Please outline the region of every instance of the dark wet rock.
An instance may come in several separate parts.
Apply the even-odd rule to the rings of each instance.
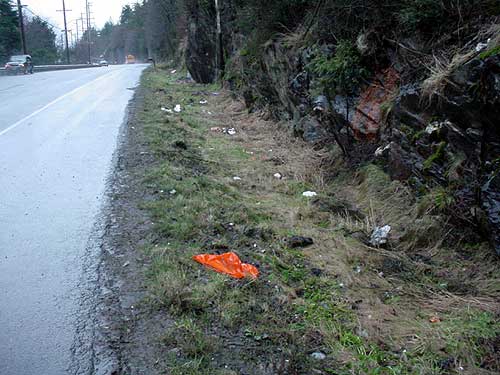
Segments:
[[[203,83],[212,83],[215,79],[215,39],[215,24],[213,23],[214,15],[210,14],[211,12],[206,9],[200,9],[200,5],[193,3],[188,10],[189,14],[188,33],[188,47],[186,51],[186,66],[192,77],[196,82]]]
[[[420,94],[420,90],[417,84],[408,84],[400,87],[400,91],[395,103],[395,117],[399,125],[408,126],[415,129],[422,129],[426,122],[426,117]]]
[[[299,120],[295,127],[295,134],[301,134],[303,139],[308,142],[312,143],[316,143],[328,138],[328,134],[326,130],[323,126],[317,119],[313,117],[308,116]]]
[[[309,84],[310,80],[309,75],[307,72],[303,71],[299,73],[291,80],[290,87],[292,91],[292,92],[299,96],[305,93],[309,90]]]
[[[173,146],[176,148],[184,150],[187,150],[187,146],[185,142],[183,141],[177,141],[173,143]]]
[[[483,208],[487,215],[490,232],[490,238],[495,250],[498,255],[500,255],[500,174],[497,172],[491,174],[482,188],[482,194]]]
[[[325,95],[321,95],[317,97],[316,97],[313,102],[313,110],[316,112],[324,112],[329,110],[329,105],[327,97]]]
[[[301,248],[313,245],[314,243],[313,239],[309,237],[297,236],[293,236],[291,237],[286,239],[287,246],[290,248]]]
[[[355,110],[358,98],[349,97],[340,95],[336,95],[331,102],[331,107],[334,113],[340,116],[346,123],[350,123],[353,121],[354,117]]]
[[[243,232],[245,236],[255,239],[268,240],[272,238],[273,236],[273,232],[271,229],[259,228],[255,228],[251,227],[253,228],[245,228]]]
[[[450,125],[452,124],[447,121],[443,122],[436,121],[432,122],[426,127],[425,132],[428,136],[429,137],[429,141],[434,142],[439,142],[445,140],[447,135],[448,129]]]
[[[323,275],[323,271],[321,269],[317,268],[313,268],[312,267],[311,272],[313,275],[318,277]]]

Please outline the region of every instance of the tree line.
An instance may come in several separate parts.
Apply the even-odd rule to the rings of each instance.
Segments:
[[[103,58],[111,62],[124,63],[126,55],[133,55],[142,61],[151,58],[158,60],[163,60],[172,56],[176,52],[180,39],[179,31],[183,30],[183,2],[178,0],[143,0],[130,5],[125,5],[122,10],[119,22],[115,23],[108,21],[101,30],[90,29],[91,59]],[[78,62],[88,61],[88,51],[89,35],[86,31],[72,49],[72,53]]]
[[[115,23],[109,21],[100,29],[93,27],[84,31],[70,47],[70,57],[72,63],[90,63],[105,59],[113,63],[123,63],[127,55],[131,54],[142,60],[153,57],[157,60],[162,60],[173,55],[177,50],[180,39],[179,30],[183,30],[183,0],[142,0],[130,5],[124,5],[119,21]],[[54,64],[65,60],[63,47],[63,43],[57,43],[57,36],[52,26],[40,17],[24,14],[24,21],[28,53],[32,56],[35,64]],[[13,0],[0,0],[0,63],[6,62],[11,55],[22,54],[22,49],[17,8]]]
[[[53,27],[40,17],[26,14],[23,16],[24,20],[26,41],[28,52],[33,58],[36,64],[55,64],[59,59],[60,52],[56,43],[56,34],[53,29]],[[18,54],[22,54],[22,49],[19,25],[19,16],[14,2],[10,0],[0,0],[0,63],[6,62],[11,55]]]

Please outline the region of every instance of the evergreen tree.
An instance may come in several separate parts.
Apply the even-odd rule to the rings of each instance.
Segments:
[[[56,35],[48,23],[39,17],[34,17],[26,23],[25,27],[26,31],[26,36],[29,52],[32,56],[35,64],[54,64],[57,59]]]
[[[13,6],[10,0],[0,0],[0,62],[5,62],[10,56],[15,49],[19,48],[20,42],[20,37],[18,29],[18,20],[17,13],[13,10]]]

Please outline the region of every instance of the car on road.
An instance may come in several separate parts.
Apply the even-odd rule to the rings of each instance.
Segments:
[[[33,64],[32,59],[30,55],[13,55],[5,65],[5,69],[7,74],[17,74],[21,73],[26,74],[33,74]]]
[[[134,64],[136,63],[136,59],[134,55],[128,55],[127,54],[125,63],[128,64]]]
[[[99,66],[104,66],[106,67],[110,64],[105,60],[101,60],[99,64],[101,65]]]

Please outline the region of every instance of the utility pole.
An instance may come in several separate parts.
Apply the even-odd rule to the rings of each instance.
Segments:
[[[22,11],[23,5],[21,5],[21,0],[17,0],[18,12],[19,20],[19,24],[21,35],[23,52],[26,56],[27,52],[27,49],[25,33],[24,24],[23,12]]]
[[[78,42],[79,38],[79,30],[78,19],[74,20],[76,28],[76,42]]]
[[[81,13],[81,18],[79,19],[81,22],[82,38],[83,38],[85,28],[84,25],[84,15],[85,14]]]
[[[92,63],[91,58],[91,37],[90,14],[90,5],[88,1],[89,0],[86,0],[86,6],[87,26],[87,32],[88,52],[88,59],[90,65]]]
[[[70,10],[66,10],[65,5],[65,0],[62,0],[63,6],[62,13],[63,11],[64,21],[64,26],[65,38],[66,56],[67,60],[67,64],[70,64],[70,54],[69,50],[68,33],[67,23],[66,14],[67,11],[72,11]],[[62,10],[58,10],[56,11],[60,11]]]

